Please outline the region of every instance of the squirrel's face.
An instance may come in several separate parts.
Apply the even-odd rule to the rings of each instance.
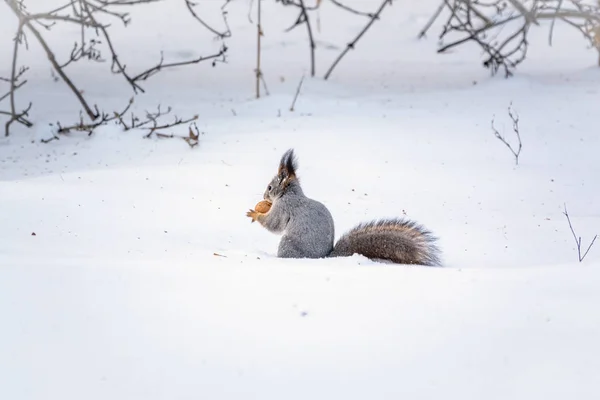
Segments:
[[[268,185],[263,195],[264,199],[269,201],[272,203],[283,195],[283,191],[284,187],[283,182],[280,175],[274,177]]]
[[[296,174],[295,172],[297,168],[293,150],[291,149],[286,151],[282,157],[280,162],[277,175],[273,178],[267,187],[264,194],[264,199],[269,201],[272,203],[283,196],[289,185],[296,180]]]

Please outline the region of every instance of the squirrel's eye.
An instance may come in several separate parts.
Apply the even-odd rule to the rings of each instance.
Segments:
[[[268,187],[268,191],[271,191],[272,190],[272,186],[270,184]]]

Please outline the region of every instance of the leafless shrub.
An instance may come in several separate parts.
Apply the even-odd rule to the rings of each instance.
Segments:
[[[186,141],[190,147],[195,147],[198,143],[200,134],[195,123],[198,117],[197,115],[187,119],[185,119],[175,116],[171,122],[160,122],[164,117],[172,112],[171,106],[165,110],[159,105],[156,111],[152,112],[146,111],[145,117],[141,118],[132,112],[128,113],[134,101],[132,97],[126,107],[121,111],[110,114],[104,113],[99,113],[101,116],[92,122],[86,122],[84,115],[80,113],[79,121],[75,123],[67,125],[63,125],[60,121],[55,122],[56,130],[51,138],[40,140],[44,143],[48,143],[54,140],[59,140],[61,136],[68,135],[73,132],[83,132],[90,136],[92,135],[96,128],[110,123],[114,123],[118,125],[125,131],[136,129],[148,131],[143,137],[148,138],[155,136],[161,138],[171,138],[180,137]],[[165,134],[164,131],[183,124],[190,124],[188,136],[179,136],[172,134]]]
[[[495,74],[502,69],[507,77],[511,76],[516,66],[525,60],[529,44],[528,33],[532,26],[541,26],[542,21],[551,21],[549,31],[549,41],[551,45],[555,21],[560,21],[580,31],[591,47],[597,49],[599,56],[598,62],[600,66],[600,2],[595,1],[570,0],[443,0],[424,29],[420,32],[420,37],[424,36],[435,20],[445,11],[448,16],[439,38],[441,43],[438,53],[443,53],[468,42],[474,42],[482,49],[485,56],[483,65]],[[459,36],[447,44],[442,41],[453,36]]]
[[[495,127],[493,118],[491,122],[491,127],[493,131],[495,137],[501,141],[511,152],[514,156],[516,165],[520,164],[519,163],[519,158],[522,148],[522,143],[520,134],[519,123],[519,118],[517,114],[513,111],[511,103],[508,108],[508,114],[512,121],[512,127],[517,139],[518,146],[515,151],[513,147],[499,132]]]
[[[123,11],[123,7],[157,2],[161,0],[66,0],[62,6],[47,11],[32,13],[28,11],[25,0],[5,0],[18,22],[14,40],[10,77],[0,78],[10,86],[8,92],[0,97],[0,102],[8,98],[11,108],[7,111],[0,110],[0,115],[9,116],[5,126],[5,136],[9,136],[11,125],[16,122],[28,127],[33,125],[28,118],[32,103],[23,110],[17,110],[15,98],[17,90],[27,82],[23,77],[29,68],[19,65],[19,51],[22,46],[28,46],[28,36],[30,33],[42,48],[50,62],[55,79],[63,81],[79,102],[83,110],[78,123],[63,129],[90,132],[97,127],[118,118],[121,113],[100,111],[99,107],[90,103],[85,97],[84,93],[69,76],[67,69],[70,65],[84,59],[97,62],[105,61],[104,52],[108,53],[112,73],[120,75],[136,94],[145,92],[142,83],[159,72],[169,68],[195,64],[211,60],[214,67],[217,62],[225,62],[227,47],[223,44],[219,51],[207,56],[202,56],[179,62],[165,62],[162,52],[159,62],[155,65],[137,73],[132,73],[121,60],[110,34],[110,24],[102,21],[108,19],[116,20],[127,26],[131,21],[129,13]],[[57,56],[42,34],[41,29],[48,31],[57,23],[74,24],[80,27],[79,37],[73,47],[67,60],[60,63]],[[186,4],[192,16],[222,39],[230,36],[229,28],[224,32],[218,32],[207,25],[198,16],[194,9],[196,3],[186,0]],[[230,0],[226,0],[222,10],[226,27],[227,25],[225,7]],[[84,123],[84,116],[90,121]],[[130,101],[126,110],[132,105]]]

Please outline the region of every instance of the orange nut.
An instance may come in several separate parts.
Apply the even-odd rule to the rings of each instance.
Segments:
[[[265,200],[258,202],[255,207],[255,211],[259,212],[260,213],[267,213],[270,209],[272,205],[269,201]]]

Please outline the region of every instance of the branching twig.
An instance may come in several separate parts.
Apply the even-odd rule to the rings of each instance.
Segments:
[[[121,63],[113,45],[109,34],[107,30],[104,26],[100,26],[99,29],[102,33],[106,41],[112,56],[112,62],[111,69],[113,73],[119,73],[123,75],[127,81],[132,87],[135,93],[137,93],[137,90],[144,91],[136,82],[136,80],[131,78],[125,71],[125,66]],[[84,7],[88,17],[91,21],[96,22],[92,12],[87,4],[83,3],[82,7]]]
[[[80,119],[77,123],[65,126],[58,122],[56,123],[57,129],[56,133],[51,139],[42,139],[42,143],[48,143],[54,140],[58,140],[61,135],[65,135],[71,132],[86,132],[90,137],[98,127],[106,125],[111,122],[115,122],[122,127],[124,131],[128,131],[136,129],[147,130],[143,138],[151,138],[153,135],[159,138],[172,138],[179,137],[186,141],[190,147],[195,147],[198,143],[200,133],[195,123],[198,117],[197,115],[190,118],[184,119],[175,116],[173,121],[169,123],[160,123],[159,120],[173,110],[169,106],[165,112],[159,104],[156,112],[147,112],[144,120],[131,113],[130,122],[127,121],[126,115],[134,102],[134,98],[131,98],[128,104],[122,111],[111,114],[105,113],[100,113],[100,118],[91,123],[84,122],[84,116],[80,114]],[[172,128],[186,123],[193,123],[189,128],[188,136],[180,136],[173,134],[165,134],[158,131]],[[191,128],[194,127],[195,131]]]
[[[303,0],[299,0],[301,9],[301,15],[303,15],[303,21],[306,25],[309,39],[310,50],[311,60],[311,76],[314,77],[315,75],[315,43],[313,37],[310,21],[307,12],[306,7]]]
[[[392,0],[383,0],[377,12],[373,15],[368,23],[353,41],[347,45],[347,46],[341,53],[331,66],[325,75],[323,79],[327,80],[337,65],[341,60],[349,51],[349,50],[354,49],[356,44],[360,39],[367,31],[379,17],[382,12],[387,5],[391,5]]]
[[[491,122],[491,127],[496,138],[506,145],[511,152],[515,158],[516,165],[520,164],[519,163],[519,157],[522,149],[522,145],[519,128],[519,118],[517,114],[512,111],[512,102],[508,108],[508,113],[512,121],[513,125],[513,131],[515,132],[518,142],[518,147],[516,151],[497,130],[494,125],[494,118]]]
[[[427,32],[431,27],[435,21],[439,16],[445,7],[446,5],[446,1],[442,1],[440,5],[438,7],[436,11],[428,21],[427,23],[420,32],[418,36],[419,39],[425,37]]]
[[[30,128],[33,124],[27,119],[28,113],[32,106],[31,102],[26,109],[20,112],[16,110],[15,92],[28,81],[19,82],[19,80],[23,74],[27,71],[28,67],[23,67],[17,69],[19,45],[24,38],[23,30],[23,24],[20,20],[14,40],[11,74],[10,79],[3,79],[1,80],[9,82],[10,86],[9,92],[0,97],[0,102],[8,96],[10,101],[10,112],[0,111],[0,114],[9,115],[10,117],[5,126],[5,136],[9,136],[10,128],[13,122],[18,122]]]
[[[597,238],[597,235],[595,235],[587,249],[583,255],[581,253],[581,237],[577,236],[571,223],[570,218],[568,214],[566,204],[564,206],[564,211],[563,213],[566,217],[572,234],[577,246],[578,258],[579,262],[582,262],[584,260],[594,243]]]
[[[316,63],[315,59],[316,43],[314,34],[310,18],[309,11],[318,10],[323,2],[322,0],[316,0],[312,6],[308,5],[305,0],[274,0],[286,6],[293,6],[299,9],[299,14],[295,21],[285,32],[288,32],[303,24],[306,25],[310,51],[311,62],[311,76],[315,76],[316,72]],[[350,49],[353,49],[357,42],[366,32],[374,22],[375,20],[379,19],[381,13],[386,5],[391,5],[393,0],[384,0],[376,13],[359,11],[342,3],[340,0],[330,0],[332,4],[344,11],[357,15],[369,18],[369,22],[366,27],[362,30],[352,43],[349,43],[345,49],[335,61],[325,75],[325,79],[328,79],[333,70]],[[317,31],[320,31],[320,22],[317,16]],[[250,0],[251,4],[254,1]]]
[[[226,29],[224,32],[220,32],[208,25],[205,21],[201,19],[193,8],[199,4],[189,0],[185,0],[187,8],[194,18],[207,29],[217,36],[220,39],[228,38],[231,37],[231,31],[228,24],[226,16],[227,12],[223,8],[231,0],[226,0],[226,4],[222,7],[222,14]]]
[[[363,12],[359,11],[352,8],[343,4],[336,0],[330,0],[333,4],[349,12],[354,14],[371,18],[373,17],[373,13]]]
[[[444,0],[422,32],[422,35],[439,15],[444,7],[451,13],[440,34],[440,40],[453,33],[458,33],[461,37],[447,44],[441,44],[438,53],[442,53],[471,40],[481,47],[486,57],[482,64],[495,75],[499,69],[503,69],[506,77],[512,76],[514,70],[526,57],[529,44],[528,38],[529,28],[533,25],[540,25],[540,20],[551,20],[548,41],[551,46],[556,19],[578,29],[600,55],[600,2],[595,5],[578,0]],[[503,28],[511,29],[504,39],[497,38]]]
[[[44,50],[55,71],[67,85],[78,99],[86,112],[90,119],[94,120],[99,116],[88,104],[81,93],[59,65],[53,52],[38,30],[33,25],[30,19],[25,16],[21,8],[20,9],[16,0],[7,0],[9,6],[15,15],[19,18],[20,26],[24,25],[32,32]]]
[[[289,5],[290,4],[300,8],[299,14],[296,20],[293,25],[285,30],[288,32],[301,25],[305,24],[307,28],[309,43],[311,62],[311,76],[315,76],[315,49],[316,47],[311,26],[309,17],[307,11],[308,9],[305,4],[303,0],[298,0],[300,3],[295,3],[292,1],[283,1],[283,4]]]
[[[79,122],[71,125],[64,126],[59,122],[57,120],[57,134],[64,135],[73,131],[80,132],[86,132],[90,137],[95,129],[112,121],[120,121],[128,111],[134,102],[132,97],[122,112],[114,112],[112,115],[107,113],[98,113],[100,118],[93,122],[87,123],[84,120],[84,116],[80,114]],[[54,136],[58,139],[57,135]]]
[[[168,63],[164,64],[164,57],[162,53],[160,61],[157,65],[146,70],[140,73],[132,78],[133,82],[141,81],[145,80],[159,72],[165,69],[170,68],[194,64],[209,60],[213,60],[213,66],[215,66],[217,62],[226,62],[224,57],[228,49],[224,44],[220,50],[216,53],[209,56],[202,57],[202,56],[191,60],[178,62]]]
[[[106,46],[110,55],[112,72],[123,76],[136,93],[145,91],[139,84],[164,69],[194,64],[211,60],[214,67],[217,62],[225,62],[227,48],[224,44],[216,54],[186,61],[165,63],[162,53],[158,64],[134,76],[130,74],[121,60],[113,43],[109,30],[110,25],[101,22],[99,17],[117,18],[126,26],[130,23],[129,13],[118,10],[118,7],[158,2],[162,0],[64,0],[65,4],[54,8],[50,11],[30,13],[26,8],[24,0],[4,0],[18,19],[18,25],[13,52],[11,77],[0,79],[11,86],[8,92],[0,96],[0,102],[9,97],[10,111],[0,111],[0,115],[9,115],[4,134],[9,135],[10,126],[15,122],[29,126],[33,125],[27,118],[31,105],[21,112],[16,110],[15,92],[28,81],[19,79],[27,67],[18,68],[19,47],[23,44],[28,46],[25,30],[33,35],[44,51],[52,67],[51,73],[55,80],[61,79],[77,98],[90,122],[85,121],[81,113],[79,123],[66,127],[59,127],[59,134],[74,130],[80,130],[90,133],[98,126],[105,124],[116,117],[100,111],[97,106],[89,104],[83,95],[84,91],[78,88],[66,72],[66,68],[77,61],[84,59],[95,61],[103,61],[99,45]],[[80,26],[79,41],[73,44],[68,60],[59,62],[53,50],[41,33],[41,28],[49,30],[57,23],[77,24]],[[230,31],[227,23],[225,7],[232,0],[227,0],[221,9],[228,32],[219,33],[220,37],[230,37]],[[202,22],[192,7],[196,5],[190,0],[186,0],[186,4],[195,18]],[[87,39],[91,31],[93,38]]]
[[[144,127],[141,129],[147,129],[148,133],[143,137],[148,138],[154,134],[158,132],[156,131],[174,127],[178,125],[189,123],[197,120],[198,116],[194,116],[185,120],[175,116],[173,122],[159,125],[157,119],[153,118],[149,113],[147,116],[150,121],[152,125],[151,127]]]

